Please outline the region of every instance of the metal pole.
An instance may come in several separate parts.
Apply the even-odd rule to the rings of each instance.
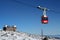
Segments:
[[[43,40],[43,29],[41,29],[41,39]]]

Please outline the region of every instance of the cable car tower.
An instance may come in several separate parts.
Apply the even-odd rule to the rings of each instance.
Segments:
[[[48,16],[46,15],[46,11],[50,10],[49,9],[39,6],[37,8],[43,11],[43,14],[41,18],[41,23],[44,24],[48,24]]]

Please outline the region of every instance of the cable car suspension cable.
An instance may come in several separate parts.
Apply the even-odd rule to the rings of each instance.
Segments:
[[[56,13],[60,13],[55,11],[54,10],[45,8],[40,6],[41,7],[37,6],[37,7],[27,3],[23,2],[20,0],[21,1],[13,0],[14,2],[22,4],[30,7],[37,8],[41,10],[46,10],[44,11],[43,15],[46,15],[45,11],[46,13],[46,11],[50,11]]]

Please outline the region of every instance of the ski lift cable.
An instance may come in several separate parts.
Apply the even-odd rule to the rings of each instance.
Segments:
[[[25,5],[26,6],[27,6],[31,7],[36,8],[36,7],[30,4],[24,2],[20,0],[21,1],[13,0],[14,2]]]
[[[41,10],[41,9],[37,7],[39,6],[34,6],[30,4],[23,2],[20,0],[21,1],[13,0],[14,2],[22,4],[30,7],[37,8]],[[56,12],[55,10],[45,8],[49,11],[54,13],[58,13],[60,12]],[[44,8],[43,6],[42,8]]]

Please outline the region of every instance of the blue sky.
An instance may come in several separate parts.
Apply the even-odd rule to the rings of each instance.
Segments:
[[[17,30],[24,32],[30,33],[33,34],[41,34],[41,30],[42,28],[44,32],[44,36],[45,34],[49,35],[53,35],[60,34],[60,0],[0,0],[0,29],[2,29],[3,25],[7,24],[8,25],[12,26],[13,25],[17,25]],[[50,9],[55,11],[56,12],[48,11],[47,10],[47,15],[49,18],[49,23],[47,24],[42,24],[40,20],[41,20],[41,17],[43,12],[40,10],[31,6],[30,5],[32,5],[36,7],[39,5]],[[22,2],[23,2],[23,3],[22,4]],[[29,4],[29,5],[28,5],[28,4]]]

